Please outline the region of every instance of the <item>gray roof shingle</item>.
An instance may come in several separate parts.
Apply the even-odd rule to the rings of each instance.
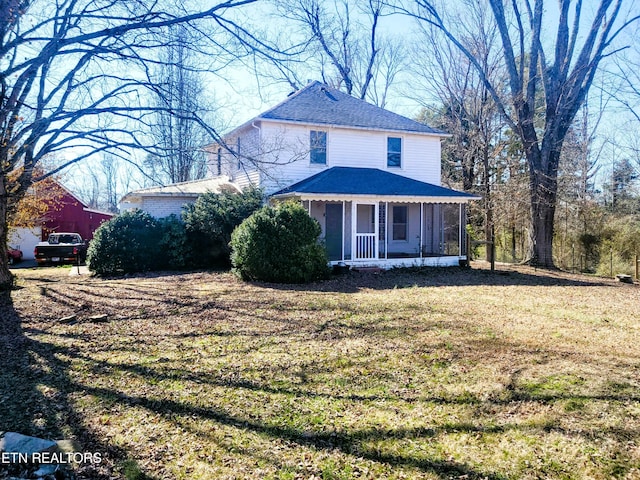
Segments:
[[[374,168],[332,167],[283,189],[272,195],[276,196],[291,194],[329,194],[352,195],[403,196],[420,197],[442,197],[472,200],[479,198],[474,195],[423,182]]]
[[[442,135],[446,133],[400,115],[391,112],[315,81],[294,93],[282,102],[258,116],[258,119],[275,120],[325,125],[348,126],[352,127]]]

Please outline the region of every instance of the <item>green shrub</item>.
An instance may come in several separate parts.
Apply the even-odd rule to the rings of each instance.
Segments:
[[[246,280],[259,280],[282,283],[302,283],[326,277],[329,273],[327,256],[323,245],[318,243],[318,238],[321,233],[321,228],[317,221],[311,218],[303,207],[296,203],[284,203],[274,207],[266,206],[254,213],[233,232],[231,243],[232,252],[231,259],[235,272]]]
[[[158,268],[161,263],[158,239],[162,237],[161,223],[144,211],[134,210],[119,215],[102,224],[96,231],[87,253],[87,260],[90,270],[100,275],[105,275],[153,270]]]
[[[263,193],[261,189],[251,187],[240,193],[220,192],[202,194],[194,204],[186,207],[183,216],[190,244],[195,255],[197,266],[203,267],[218,265],[229,265],[230,259],[230,243],[233,230],[254,212],[261,207],[263,199]]]
[[[183,269],[192,266],[196,263],[192,242],[189,240],[184,222],[175,215],[157,220],[160,233],[159,240],[157,244],[158,256],[156,264],[157,268],[166,269]]]
[[[614,251],[612,256],[610,250],[605,249],[602,253],[596,269],[596,273],[598,276],[609,277],[614,277],[618,274],[626,274],[633,275],[635,271],[634,269],[633,260],[624,258]]]

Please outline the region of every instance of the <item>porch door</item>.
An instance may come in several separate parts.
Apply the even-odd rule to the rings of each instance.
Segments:
[[[378,204],[356,204],[354,201],[355,217],[356,218],[355,225],[356,229],[354,239],[355,243],[354,248],[356,260],[370,260],[378,258],[378,242],[377,242],[379,223],[379,208]]]
[[[343,224],[343,204],[326,204],[325,217],[325,247],[330,261],[337,261],[342,259]]]

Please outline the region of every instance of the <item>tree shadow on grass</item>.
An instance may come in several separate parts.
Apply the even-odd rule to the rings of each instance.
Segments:
[[[115,474],[114,467],[124,462],[128,456],[126,451],[99,437],[89,426],[91,419],[84,418],[72,401],[72,396],[76,389],[69,374],[72,357],[54,345],[36,340],[25,333],[22,327],[22,320],[14,308],[9,293],[0,295],[0,400],[0,432],[15,432],[25,435],[54,440],[74,440],[81,448],[83,453],[100,454],[102,462],[77,465],[75,471],[78,480],[113,480]],[[140,471],[137,480],[151,479]]]
[[[427,440],[441,434],[463,433],[474,434],[500,434],[512,430],[538,428],[570,435],[583,435],[587,438],[593,439],[593,432],[563,431],[561,426],[542,422],[540,426],[529,423],[508,422],[500,424],[476,422],[472,423],[455,423],[433,426],[426,425],[408,428],[398,426],[383,428],[370,427],[348,431],[312,431],[281,425],[276,415],[260,420],[254,416],[234,414],[219,405],[204,406],[194,397],[179,401],[162,395],[162,387],[137,391],[119,391],[117,387],[107,388],[77,381],[70,383],[68,389],[127,408],[142,408],[155,415],[159,415],[195,435],[206,436],[206,432],[194,428],[191,422],[199,423],[208,421],[267,437],[275,441],[281,441],[330,453],[335,451],[395,467],[416,469],[434,474],[443,479],[463,477],[473,479],[487,478],[496,480],[508,478],[502,474],[479,469],[464,462],[411,454],[394,453],[393,448],[381,449],[373,446],[383,442]],[[376,403],[401,400],[398,396],[357,395],[307,391],[304,386],[274,387],[269,384],[232,375],[227,377],[218,372],[191,372],[166,366],[158,363],[143,365],[135,363],[114,362],[91,358],[71,346],[52,347],[56,356],[81,361],[94,376],[116,371],[127,372],[126,378],[141,380],[148,386],[167,380],[182,381],[213,388],[224,388],[241,397],[248,391],[300,398],[322,397],[328,400]],[[484,399],[472,396],[448,397],[429,396],[412,399],[413,402],[432,403],[444,405],[464,405],[481,408],[485,405],[519,406],[524,403],[552,404],[560,400],[604,400],[614,402],[637,401],[638,397],[632,392],[623,392],[619,395],[598,393],[581,395],[571,392],[540,392],[527,388],[518,381],[520,371],[512,374],[511,382],[492,398]],[[631,429],[617,431],[613,430],[601,432],[603,439],[608,435],[625,438],[637,438],[638,432]],[[258,458],[259,452],[247,450],[246,455]],[[42,343],[36,350],[51,349]]]
[[[74,435],[86,449],[107,452],[115,459],[126,459],[127,452],[99,439],[86,424],[91,420],[82,417],[83,411],[73,411],[76,396],[92,396],[125,408],[143,408],[174,423],[186,419],[211,421],[261,435],[276,441],[283,440],[292,444],[328,452],[336,451],[388,465],[418,469],[445,478],[457,477],[502,479],[506,478],[498,473],[487,472],[461,461],[448,461],[423,455],[406,454],[374,449],[365,444],[376,444],[388,439],[432,438],[437,432],[489,432],[521,428],[516,422],[496,427],[458,424],[435,428],[427,426],[408,429],[399,426],[389,429],[364,428],[360,430],[331,433],[309,431],[281,425],[277,417],[260,420],[248,415],[234,413],[218,406],[204,407],[191,396],[185,402],[167,398],[156,388],[133,391],[127,386],[108,388],[96,386],[91,375],[76,378],[77,369],[70,374],[72,364],[79,361],[91,374],[107,376],[110,368],[129,370],[139,376],[145,387],[156,384],[163,378],[187,381],[225,389],[240,396],[248,390],[292,396],[298,398],[326,395],[329,400],[341,399],[339,395],[315,393],[303,387],[291,389],[275,387],[238,376],[229,376],[189,374],[181,369],[149,368],[136,362],[137,356],[129,363],[105,362],[94,357],[81,342],[56,342],[55,335],[69,337],[65,332],[74,333],[74,327],[49,329],[22,328],[19,316],[9,303],[8,310],[11,321],[6,324],[7,334],[2,333],[1,346],[10,345],[0,367],[8,367],[9,376],[0,375],[5,391],[14,390],[21,393],[13,399],[4,395],[0,404],[0,418],[16,418],[0,424],[0,429],[15,430],[25,433],[53,437]],[[505,396],[494,399],[493,403],[550,402],[563,398],[563,394],[550,394],[520,388],[516,379],[514,386]],[[258,327],[267,321],[284,321],[278,318],[288,308],[285,304],[281,310],[270,308],[268,314],[250,311],[257,321],[246,331],[238,333],[225,330],[222,335],[261,336],[263,331]],[[157,304],[162,304],[166,289],[144,287],[135,290],[138,299],[145,297]],[[415,401],[449,404],[464,404],[481,403],[479,398],[420,398]],[[266,336],[298,335],[307,317],[300,316],[297,323],[283,322],[290,327],[284,331],[269,331]],[[186,294],[178,300],[180,306],[189,309],[189,315],[200,314],[198,297]],[[220,305],[227,315],[235,312],[246,315],[252,304],[239,309],[238,300],[231,305]],[[61,288],[49,301],[71,306],[69,298]],[[386,397],[374,398],[347,394],[346,400],[358,402],[385,401]],[[370,338],[372,331],[368,325],[353,327],[354,335]],[[496,348],[496,340],[492,339],[488,345],[478,344],[476,350],[486,352]],[[175,337],[188,339],[192,333],[179,330]],[[172,337],[173,332],[152,330],[154,334]],[[107,342],[107,348],[117,352],[121,346]],[[502,345],[503,349],[516,350],[519,345]],[[107,330],[101,331],[96,325],[97,335],[110,334]],[[129,305],[135,305],[135,295],[130,294]],[[406,273],[396,276],[409,283]],[[83,478],[105,479],[97,474]],[[222,334],[214,329],[210,335]],[[565,398],[576,399],[575,394]]]
[[[255,284],[263,287],[287,291],[307,291],[355,293],[363,289],[383,290],[416,287],[469,286],[543,286],[551,287],[566,286],[581,286],[614,287],[621,286],[607,279],[595,278],[579,275],[571,275],[562,271],[515,267],[507,267],[493,271],[485,269],[450,267],[416,267],[414,268],[400,268],[377,272],[357,272],[351,271],[345,274],[334,275],[328,280],[301,285],[255,282]]]
[[[0,337],[2,344],[12,345],[12,362],[4,358],[2,367],[12,375],[2,378],[3,383],[8,382],[5,391],[13,391],[12,397],[6,396],[0,404],[1,429],[48,438],[74,437],[86,451],[99,452],[126,469],[131,467],[127,452],[97,437],[86,425],[87,419],[82,417],[82,412],[77,412],[70,397],[76,393],[93,396],[108,403],[130,408],[143,408],[175,423],[181,418],[210,420],[222,425],[238,428],[302,446],[331,452],[335,450],[392,466],[409,467],[436,474],[441,478],[462,477],[470,479],[504,480],[504,476],[476,469],[462,462],[424,458],[381,452],[363,447],[364,442],[376,442],[391,438],[414,439],[434,436],[438,432],[430,428],[380,430],[373,428],[338,434],[314,433],[235,416],[220,409],[196,406],[169,399],[160,399],[149,396],[131,394],[78,382],[69,375],[70,363],[75,360],[91,362],[90,358],[79,353],[77,349],[29,338],[22,333],[18,317],[14,316],[11,322],[4,322],[5,330]],[[79,472],[78,479],[112,480],[113,471],[86,469]],[[130,368],[149,380],[158,378],[157,372],[134,365]],[[242,388],[261,389],[257,385],[227,384],[227,388]],[[141,474],[134,477],[138,480],[152,477]],[[100,362],[94,361],[96,373],[100,371]],[[462,425],[453,429],[476,428]]]
[[[391,438],[404,439],[414,439],[434,436],[438,433],[436,429],[426,428],[405,429],[401,428],[390,431],[386,429],[368,429],[345,433],[316,433],[275,425],[271,425],[232,415],[216,408],[204,408],[167,399],[158,400],[140,396],[117,393],[117,401],[122,404],[137,408],[142,407],[174,421],[180,417],[214,421],[219,424],[239,428],[280,440],[284,440],[305,447],[312,447],[319,450],[335,451],[336,449],[348,455],[352,454],[373,461],[401,467],[411,467],[436,474],[441,478],[448,479],[454,474],[458,478],[500,480],[507,479],[503,475],[477,470],[467,464],[451,460],[444,461],[436,459],[418,458],[397,454],[383,453],[370,449],[363,448],[363,442],[370,441],[374,442]],[[86,387],[86,391],[98,397],[113,398],[114,391],[95,387]],[[451,431],[480,431],[476,427],[461,425],[450,427]]]

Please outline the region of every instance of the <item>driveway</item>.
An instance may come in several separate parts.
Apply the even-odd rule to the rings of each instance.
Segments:
[[[33,259],[28,259],[9,266],[11,270],[15,269],[32,268],[37,267],[37,262]]]

